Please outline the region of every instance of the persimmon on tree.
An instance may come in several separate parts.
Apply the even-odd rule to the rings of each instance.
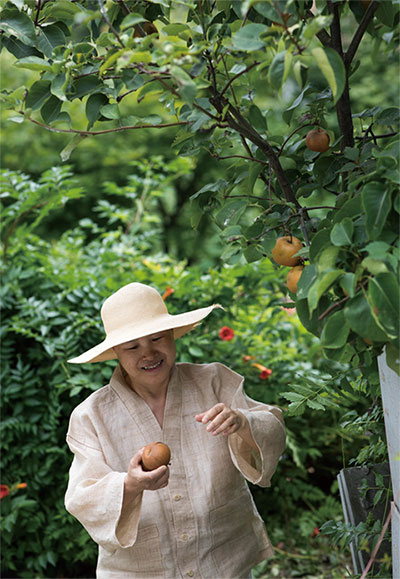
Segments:
[[[269,257],[277,236],[294,235],[305,243],[300,255],[305,265],[294,298],[302,324],[321,339],[327,357],[360,366],[372,385],[377,380],[376,357],[387,344],[387,360],[396,369],[399,349],[398,307],[400,292],[396,274],[398,266],[399,173],[398,108],[389,104],[357,112],[350,94],[361,42],[371,40],[393,60],[398,42],[399,5],[389,0],[361,3],[356,1],[236,0],[66,1],[9,1],[3,6],[1,27],[3,47],[15,56],[15,66],[37,71],[37,78],[31,85],[3,91],[3,101],[11,111],[11,120],[29,122],[71,137],[61,154],[64,161],[83,139],[107,133],[176,126],[177,132],[173,145],[179,155],[195,155],[204,148],[215,158],[232,162],[224,168],[220,178],[191,195],[192,226],[196,228],[205,213],[219,226],[225,247],[222,257],[225,262],[256,261]],[[282,106],[282,122],[277,133],[268,128],[275,111],[267,107],[266,92],[273,91],[282,104],[290,93],[291,103]],[[305,137],[310,131],[323,129],[331,144],[312,152],[306,147]],[[143,117],[140,105],[151,95],[157,95],[163,113]],[[86,126],[77,126],[72,110],[80,104],[87,120]]]

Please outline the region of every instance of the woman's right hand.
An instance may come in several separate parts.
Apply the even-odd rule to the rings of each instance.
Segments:
[[[152,471],[144,471],[142,464],[142,455],[144,448],[143,446],[133,457],[130,462],[127,474],[125,478],[124,487],[126,498],[133,499],[144,490],[157,490],[167,486],[169,477],[169,470],[168,466],[161,466]]]

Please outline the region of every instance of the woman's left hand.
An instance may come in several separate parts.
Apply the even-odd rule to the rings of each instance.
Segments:
[[[196,421],[207,424],[208,422],[207,431],[214,435],[222,434],[227,435],[233,434],[244,427],[246,420],[244,416],[238,412],[233,410],[225,405],[224,403],[218,403],[208,410],[195,416]]]

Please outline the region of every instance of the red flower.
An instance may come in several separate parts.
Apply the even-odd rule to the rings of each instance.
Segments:
[[[259,378],[262,380],[267,380],[270,376],[272,374],[272,370],[262,365],[257,363],[253,363],[253,366],[257,368],[261,371],[259,375]]]
[[[174,289],[169,286],[167,286],[167,287],[163,295],[162,294],[162,299],[165,301],[170,295],[174,293]]]
[[[25,482],[21,483],[20,483],[15,486],[16,489],[22,489],[27,488],[27,483]]]
[[[233,329],[226,326],[223,326],[219,331],[219,336],[221,340],[225,341],[229,341],[233,339],[234,337],[234,331]]]
[[[315,538],[320,532],[319,528],[318,527],[314,527],[313,531],[310,536],[312,537],[310,538]]]
[[[6,496],[10,494],[8,485],[5,485],[1,484],[0,487],[0,499],[2,499]]]

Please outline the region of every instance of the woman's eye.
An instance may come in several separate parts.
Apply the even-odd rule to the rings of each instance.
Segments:
[[[152,341],[155,342],[161,339],[163,337],[161,336],[159,337],[153,338]]]
[[[133,346],[128,349],[130,350],[136,350],[137,348],[137,346]]]

